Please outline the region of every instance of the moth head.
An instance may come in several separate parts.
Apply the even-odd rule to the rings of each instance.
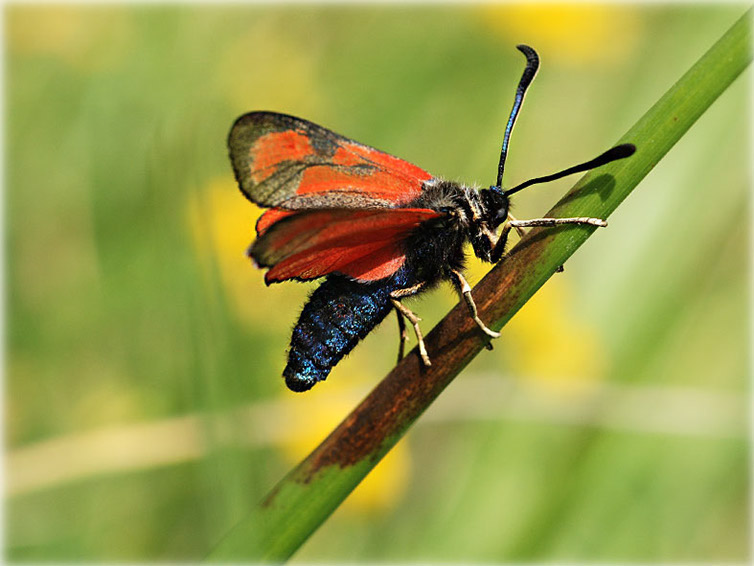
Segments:
[[[507,219],[509,208],[509,198],[499,186],[492,186],[488,189],[481,189],[480,194],[485,212],[485,220],[489,227],[494,230]]]

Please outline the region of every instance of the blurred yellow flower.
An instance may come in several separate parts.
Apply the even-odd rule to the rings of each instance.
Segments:
[[[77,68],[85,70],[98,70],[111,66],[128,53],[128,46],[132,37],[132,21],[126,7],[113,5],[105,6],[73,5],[18,5],[10,7],[7,12],[8,47],[10,52],[53,56]]]
[[[619,60],[630,55],[641,32],[642,22],[638,10],[630,5],[610,3],[579,4],[557,3],[550,4],[528,3],[486,4],[479,8],[483,24],[496,33],[502,35],[516,43],[526,43],[536,48],[543,56],[565,63],[581,64]]]

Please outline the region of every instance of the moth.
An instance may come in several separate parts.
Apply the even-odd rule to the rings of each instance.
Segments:
[[[634,154],[634,144],[619,145],[589,161],[503,190],[502,181],[511,133],[527,90],[539,67],[539,56],[530,46],[518,45],[527,62],[516,91],[514,103],[505,128],[496,184],[480,191],[458,183],[437,178],[413,164],[340,135],[304,119],[273,112],[251,112],[238,118],[230,131],[228,145],[233,170],[243,196],[266,209],[256,224],[257,237],[246,253],[258,267],[269,268],[264,277],[266,285],[291,280],[306,281],[325,278],[308,299],[293,330],[284,375],[286,384],[292,391],[306,391],[328,376],[332,368],[393,310],[397,313],[400,333],[399,360],[408,337],[405,320],[413,327],[422,364],[431,366],[417,317],[401,300],[430,289],[445,280],[453,284],[486,341],[500,336],[480,319],[464,272],[464,244],[469,241],[476,257],[493,264],[503,259],[509,232],[534,226],[583,225],[606,227],[605,220],[590,217],[517,220],[510,213],[510,196],[530,186],[591,169]]]

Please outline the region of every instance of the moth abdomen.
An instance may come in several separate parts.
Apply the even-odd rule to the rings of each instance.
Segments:
[[[393,286],[386,283],[363,284],[340,276],[330,276],[313,292],[305,306],[293,331],[286,368],[283,373],[288,387],[294,391],[306,391],[327,377],[334,366],[355,347],[359,340],[363,338],[387,316],[392,308],[389,294]]]

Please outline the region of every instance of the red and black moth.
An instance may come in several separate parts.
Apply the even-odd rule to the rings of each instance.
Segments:
[[[491,264],[503,260],[509,230],[537,226],[575,225],[606,226],[606,221],[595,218],[544,218],[517,221],[510,215],[509,197],[523,188],[594,168],[634,154],[635,145],[618,145],[592,160],[546,176],[531,179],[505,191],[501,184],[511,132],[527,89],[540,65],[538,55],[531,47],[519,45],[527,61],[505,130],[496,184],[482,191],[435,177],[416,166],[302,119],[271,112],[252,112],[237,119],[230,132],[228,143],[233,168],[242,193],[255,204],[268,208],[256,224],[257,238],[247,251],[258,267],[269,268],[264,279],[267,285],[293,279],[302,281],[327,278],[310,296],[293,331],[286,368],[283,373],[288,388],[303,392],[326,378],[332,368],[392,311],[397,311],[400,333],[399,360],[408,338],[404,318],[413,325],[423,365],[431,366],[416,315],[401,303],[401,299],[426,291],[442,281],[450,281],[466,304],[485,341],[500,336],[480,320],[464,273],[464,244],[469,241],[476,256]]]

